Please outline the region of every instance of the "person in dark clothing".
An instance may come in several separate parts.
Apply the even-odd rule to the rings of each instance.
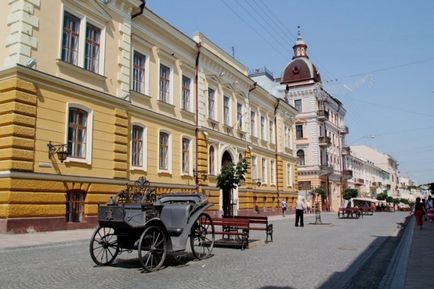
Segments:
[[[303,215],[304,213],[304,204],[301,196],[299,196],[297,201],[296,204],[296,212],[295,225],[297,228],[300,224],[301,227],[304,227]]]
[[[424,205],[421,201],[420,197],[416,197],[416,202],[414,206],[414,210],[413,213],[415,217],[416,223],[416,225],[420,228],[418,229],[422,229],[423,223],[423,215],[425,214],[425,210]]]

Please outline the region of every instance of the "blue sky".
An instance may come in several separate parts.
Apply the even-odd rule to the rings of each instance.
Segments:
[[[434,1],[425,0],[397,1],[367,0],[363,1],[347,0],[326,1],[316,0],[301,1],[283,0],[187,0],[183,1],[147,0],[147,7],[190,37],[193,32],[200,31],[231,55],[234,46],[235,58],[251,69],[265,66],[279,77],[282,70],[292,57],[292,48],[297,32],[297,25],[301,26],[302,36],[308,46],[308,54],[320,71],[323,82],[330,93],[342,101],[347,111],[345,121],[350,130],[346,144],[366,144],[384,153],[388,153],[398,160],[401,175],[410,177],[420,184],[434,181]]]

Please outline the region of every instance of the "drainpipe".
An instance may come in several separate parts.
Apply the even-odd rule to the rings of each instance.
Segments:
[[[200,42],[196,44],[197,50],[197,52],[195,64],[195,92],[196,106],[195,110],[196,116],[196,125],[195,134],[196,140],[195,144],[196,148],[196,153],[195,151],[196,157],[195,168],[196,174],[195,179],[196,187],[196,191],[198,190],[199,186],[199,182],[198,161],[198,155],[199,157],[198,151],[199,123],[199,62],[200,58],[201,48],[202,47],[201,42]]]
[[[140,4],[140,12],[137,13],[132,15],[132,19],[142,14],[144,9],[146,5],[146,0],[143,0],[142,4]]]
[[[279,108],[280,102],[280,98],[277,98],[277,102],[274,108],[274,114],[275,138],[275,165],[276,171],[275,169],[276,187],[278,194],[279,192],[279,183],[277,179],[278,173],[278,164],[277,166],[278,160],[278,148],[277,129],[277,109]]]

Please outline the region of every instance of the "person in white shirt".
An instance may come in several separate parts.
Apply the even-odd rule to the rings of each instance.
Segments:
[[[304,213],[304,204],[303,200],[301,196],[298,196],[298,199],[296,203],[296,212],[295,225],[297,228],[300,224],[301,227],[304,227],[303,215]]]
[[[285,213],[287,208],[287,204],[286,200],[282,200],[281,202],[282,216],[285,217]]]

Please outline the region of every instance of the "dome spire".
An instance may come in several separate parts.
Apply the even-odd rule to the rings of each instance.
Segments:
[[[301,35],[300,26],[299,24],[297,27],[297,29],[298,29],[296,42],[295,43],[293,47],[293,58],[304,57],[308,58],[307,53],[307,46],[303,39]]]

